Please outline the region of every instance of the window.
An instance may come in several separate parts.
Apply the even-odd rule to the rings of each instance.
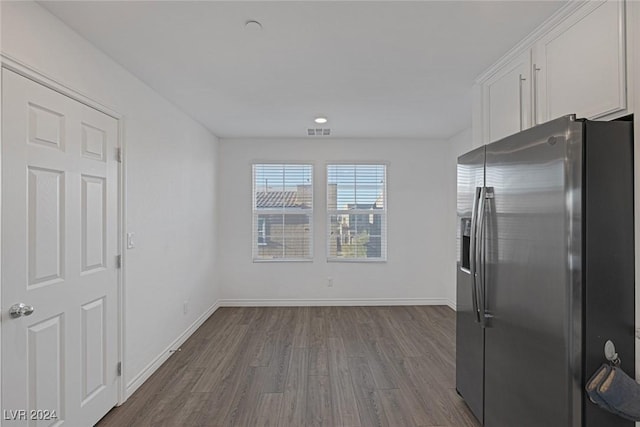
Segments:
[[[387,253],[386,219],[387,206],[386,199],[386,164],[332,164],[327,166],[327,177],[328,259],[332,261],[346,260],[369,261],[385,261]]]
[[[312,260],[313,184],[312,182],[313,166],[308,164],[253,164],[253,259],[257,261],[274,260]]]
[[[259,246],[266,245],[266,218],[262,217],[258,217],[257,243]]]

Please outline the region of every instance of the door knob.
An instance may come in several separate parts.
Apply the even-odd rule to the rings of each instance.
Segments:
[[[33,306],[27,305],[23,303],[19,303],[12,305],[9,310],[9,313],[12,318],[17,318],[23,316],[27,316],[31,315],[34,311],[34,310]]]

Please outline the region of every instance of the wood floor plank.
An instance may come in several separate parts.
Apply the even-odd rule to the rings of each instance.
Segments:
[[[261,341],[260,345],[256,347],[257,351],[251,363],[251,366],[258,367],[262,367],[269,366],[274,355],[275,346],[280,326],[278,322],[278,317],[276,313],[272,313],[268,317],[265,336],[265,339]]]
[[[293,348],[291,358],[291,367],[288,372],[287,379],[283,396],[283,401],[278,421],[278,425],[284,427],[292,427],[304,425],[306,417],[306,410],[307,388],[309,359],[308,354],[309,350],[306,348]]]
[[[312,311],[310,327],[310,334],[308,346],[311,347],[321,347],[326,346],[326,340],[328,336],[327,327],[327,320],[322,317],[317,315],[318,311]]]
[[[388,315],[389,307],[380,306],[382,307],[370,307],[371,311],[371,321],[369,322],[369,326],[371,329],[373,334],[378,338],[389,337],[393,336],[390,330],[386,326],[384,320]]]
[[[329,307],[323,307],[324,311],[323,312],[324,317],[327,319],[327,337],[332,338],[341,337],[341,329],[339,321],[339,307],[331,306]]]
[[[370,323],[371,321],[371,316],[370,314],[372,310],[370,307],[357,306],[355,307],[351,307],[351,312],[352,312],[357,323]]]
[[[238,309],[239,313],[239,317],[238,324],[242,324],[247,325],[252,324],[257,316],[265,309],[261,307],[239,307]]]
[[[200,336],[205,339],[210,339],[221,333],[226,329],[237,324],[241,316],[242,312],[236,308],[226,307],[222,307],[217,310],[194,334],[195,335]]]
[[[226,415],[223,424],[229,426],[244,426],[251,425],[251,421],[256,419],[256,415],[257,407],[256,403],[262,394],[263,384],[267,376],[267,367],[249,367],[244,378],[239,378],[239,386],[233,392],[234,396]]]
[[[446,414],[449,426],[472,427],[478,426],[477,421],[468,407],[454,389],[447,389],[444,394],[444,403],[441,407]]]
[[[398,388],[399,381],[397,373],[393,364],[382,351],[378,342],[378,338],[370,324],[359,323],[356,328],[365,344],[366,357],[377,389],[393,389]]]
[[[175,377],[170,383],[165,392],[159,395],[155,405],[152,411],[152,416],[148,418],[150,426],[161,425],[174,425],[189,416],[194,408],[198,408],[202,400],[192,395],[190,390],[203,372],[203,368],[195,368],[191,369],[186,369],[181,376]]]
[[[417,357],[423,354],[424,349],[416,342],[415,337],[410,336],[405,329],[404,321],[400,321],[395,317],[392,316],[385,318],[386,324],[395,338],[399,348],[406,357]]]
[[[437,385],[441,388],[447,388],[445,389],[455,388],[455,376],[445,370],[455,370],[453,361],[448,360],[444,360],[428,355],[412,358],[407,358],[408,364],[414,373],[420,373],[424,385],[428,384]]]
[[[400,365],[409,383],[407,388],[414,391],[418,395],[423,406],[430,417],[434,425],[449,425],[450,418],[448,414],[446,394],[450,388],[439,380],[436,366],[427,367],[420,358],[408,358],[401,361]]]
[[[110,412],[103,417],[98,424],[101,427],[129,427],[137,424],[145,421],[151,412],[148,407],[152,405],[152,401],[156,394],[139,394],[140,388],[136,393],[128,399],[125,405],[113,408]]]
[[[98,427],[192,427],[267,426],[300,427],[312,426],[353,427],[388,426],[396,427],[415,426],[480,427],[465,404],[455,391],[455,313],[447,307],[251,307],[218,309],[181,347],[182,351],[174,353],[121,407],[115,408],[100,421]]]
[[[370,368],[365,358],[349,358],[349,369],[359,413],[359,417],[364,426],[390,426],[380,399],[378,395]]]
[[[344,342],[348,357],[365,357],[366,353],[366,347],[360,335],[355,328],[356,320],[355,314],[350,311],[351,307],[340,307],[341,309],[339,313],[340,331]]]
[[[266,324],[257,320],[255,325],[239,325],[244,328],[251,328],[244,335],[239,344],[230,352],[228,357],[223,360],[223,364],[210,374],[206,371],[193,388],[192,392],[208,392],[210,396],[204,409],[198,418],[201,425],[210,426],[217,426],[220,421],[225,422],[230,417],[235,422],[235,411],[241,403],[238,397],[246,393],[252,384],[253,378],[259,368],[251,367],[250,363],[254,357],[256,349],[260,346]],[[263,309],[262,314],[267,311]]]
[[[179,406],[175,406],[175,412],[164,412],[167,414],[162,418],[156,420],[154,416],[154,421],[150,423],[150,427],[165,427],[188,426],[195,426],[199,425],[198,420],[198,415],[207,403],[206,394],[202,393],[193,393],[185,392],[185,394],[181,396]],[[133,424],[134,427],[142,426],[142,424]]]
[[[392,336],[382,336],[377,342],[382,351],[386,354],[389,359],[394,360],[398,360],[404,358],[405,356],[397,340]]]
[[[193,387],[192,392],[209,392],[213,390],[225,374],[228,366],[236,357],[237,352],[249,329],[249,325],[236,325],[234,332],[230,333],[228,340],[224,340],[218,343],[211,342],[208,359],[199,358],[195,363],[196,366],[204,366],[205,370],[197,383]]]
[[[250,425],[257,427],[277,427],[280,412],[283,401],[283,393],[262,393],[258,401],[255,417],[252,421]]]
[[[309,375],[329,375],[328,368],[327,347],[323,346],[319,347],[315,346],[309,348]]]
[[[406,400],[400,389],[387,389],[385,390],[379,390],[378,393],[389,422],[390,426],[404,426],[408,427],[417,425],[413,419],[411,409],[412,409]]]
[[[333,420],[333,414],[331,408],[331,392],[328,375],[323,375],[319,376],[315,375],[308,377],[307,384],[307,400],[305,421],[305,425],[309,427],[333,427],[336,425]]]
[[[328,340],[328,361],[333,419],[336,425],[347,427],[357,427],[361,426],[356,400],[351,379],[346,351],[342,338],[330,338]]]
[[[221,350],[233,345],[244,333],[238,331],[248,331],[248,325],[240,322],[242,316],[238,313],[228,311],[228,307],[224,313],[229,313],[228,319],[221,319],[218,316],[215,320],[216,326],[209,326],[205,332],[201,335],[205,344],[204,350],[197,354],[195,363],[199,367],[211,367],[214,355],[218,353],[220,357],[224,357],[227,352]],[[211,322],[211,317],[205,324],[207,325]],[[214,316],[219,313],[217,311]]]
[[[191,366],[185,361],[193,360],[193,356],[189,351],[191,345],[186,345],[186,351],[176,353],[167,360],[164,365],[149,378],[127,402],[127,404],[113,409],[102,421],[101,425],[118,427],[123,426],[133,426],[142,425],[149,421],[149,414],[155,413],[157,406],[158,400],[167,394],[171,394],[171,388],[177,379],[178,381]],[[197,375],[192,378],[197,379],[201,373],[201,370],[197,370]],[[192,385],[192,381],[186,384]],[[193,370],[198,368],[190,368]]]
[[[280,326],[275,340],[272,358],[267,370],[267,377],[264,383],[262,391],[266,393],[280,393],[284,392],[285,384],[290,364],[293,341],[293,323],[295,319],[295,310],[288,307],[280,310]]]
[[[307,348],[309,345],[309,339],[310,317],[311,316],[310,307],[297,307],[295,314],[295,326],[293,334],[293,339],[292,346],[295,348]]]

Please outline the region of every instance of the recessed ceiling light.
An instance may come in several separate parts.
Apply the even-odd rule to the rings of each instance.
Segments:
[[[314,122],[318,124],[324,124],[328,122],[328,119],[325,117],[321,116],[314,118]]]
[[[257,32],[262,30],[262,25],[259,21],[253,20],[249,20],[245,22],[245,29],[248,31],[253,32]]]

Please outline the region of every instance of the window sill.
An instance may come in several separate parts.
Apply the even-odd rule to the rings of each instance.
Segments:
[[[311,258],[297,259],[284,258],[268,259],[254,258],[252,263],[273,263],[292,262],[296,263],[300,262],[305,263],[312,263],[313,259]]]
[[[327,258],[327,262],[346,263],[386,263],[387,259],[378,258],[372,259],[353,259],[345,258],[347,259],[337,258]]]

